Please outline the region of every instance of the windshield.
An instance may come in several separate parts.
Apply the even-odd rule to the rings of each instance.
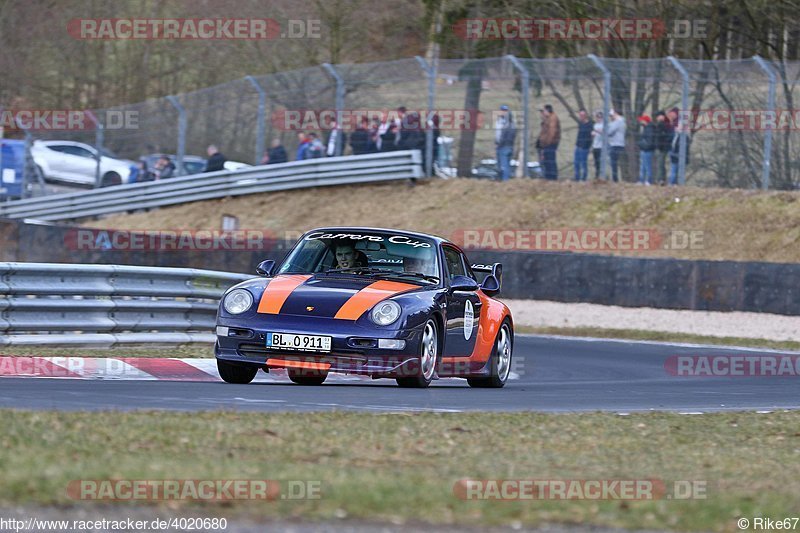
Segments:
[[[339,274],[382,277],[415,277],[426,282],[437,282],[440,276],[435,244],[432,240],[417,236],[382,232],[372,232],[337,230],[312,232],[305,235],[282,264],[278,273],[303,273],[333,275]]]

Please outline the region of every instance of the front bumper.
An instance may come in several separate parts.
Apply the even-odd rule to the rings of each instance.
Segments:
[[[272,367],[303,368],[323,368],[330,372],[366,375],[377,377],[394,377],[418,375],[420,346],[422,327],[412,329],[396,330],[361,325],[354,322],[334,319],[273,315],[266,319],[259,320],[258,324],[228,319],[218,319],[217,327],[228,328],[227,336],[218,335],[214,353],[217,359],[267,368]],[[298,352],[266,347],[266,336],[267,332],[331,336],[331,351],[323,353],[317,352]],[[378,349],[378,339],[402,340],[406,343],[402,349]]]

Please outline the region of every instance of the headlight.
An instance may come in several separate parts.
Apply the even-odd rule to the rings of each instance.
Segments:
[[[227,312],[231,314],[240,314],[248,310],[252,306],[253,298],[249,291],[242,289],[235,289],[226,295],[224,299],[224,307]]]
[[[391,300],[386,300],[376,305],[373,309],[370,314],[372,321],[379,325],[388,325],[396,321],[399,317],[401,313],[401,308],[399,304]]]

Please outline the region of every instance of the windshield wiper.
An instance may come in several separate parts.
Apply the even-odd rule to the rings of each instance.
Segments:
[[[407,277],[421,278],[427,281],[435,282],[439,282],[439,277],[425,274],[420,272],[404,271],[384,270],[377,275],[382,276]]]

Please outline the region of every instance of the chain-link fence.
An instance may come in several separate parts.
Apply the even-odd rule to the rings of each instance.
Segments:
[[[28,131],[33,150],[31,169],[39,168],[36,141],[51,140],[82,142],[133,167],[146,155],[168,154],[176,162],[178,174],[200,171],[209,145],[215,144],[229,160],[261,165],[272,144],[284,146],[290,161],[296,158],[300,132],[317,134],[325,154],[349,154],[358,149],[378,149],[374,144],[360,146],[356,129],[365,117],[367,130],[386,127],[399,117],[396,110],[401,106],[418,121],[410,126],[401,120],[395,141],[417,127],[423,133],[416,137],[430,173],[444,176],[495,177],[495,122],[500,105],[509,105],[518,130],[513,155],[517,175],[537,176],[542,154],[538,146],[542,105],[551,104],[560,121],[561,137],[555,153],[558,179],[574,179],[574,160],[580,108],[598,121],[596,173],[593,159],[589,161],[590,176],[609,180],[613,163],[622,181],[636,182],[640,175],[642,115],[647,115],[654,125],[667,121],[654,154],[654,182],[672,179],[679,184],[722,187],[800,189],[800,114],[794,102],[800,95],[800,62],[773,62],[756,57],[738,60],[616,59],[591,56],[554,59],[528,59],[505,57],[467,60],[443,59],[431,64],[419,57],[381,63],[328,65],[241,79],[193,92],[92,112],[99,126],[77,130]],[[609,137],[613,109],[625,123],[624,147]],[[103,184],[109,169],[91,170],[91,185]],[[26,176],[30,184],[41,184],[37,176]],[[379,142],[382,150],[401,146]],[[28,187],[34,195],[44,187]],[[40,169],[47,178],[53,169]],[[334,130],[340,135],[329,143]]]

